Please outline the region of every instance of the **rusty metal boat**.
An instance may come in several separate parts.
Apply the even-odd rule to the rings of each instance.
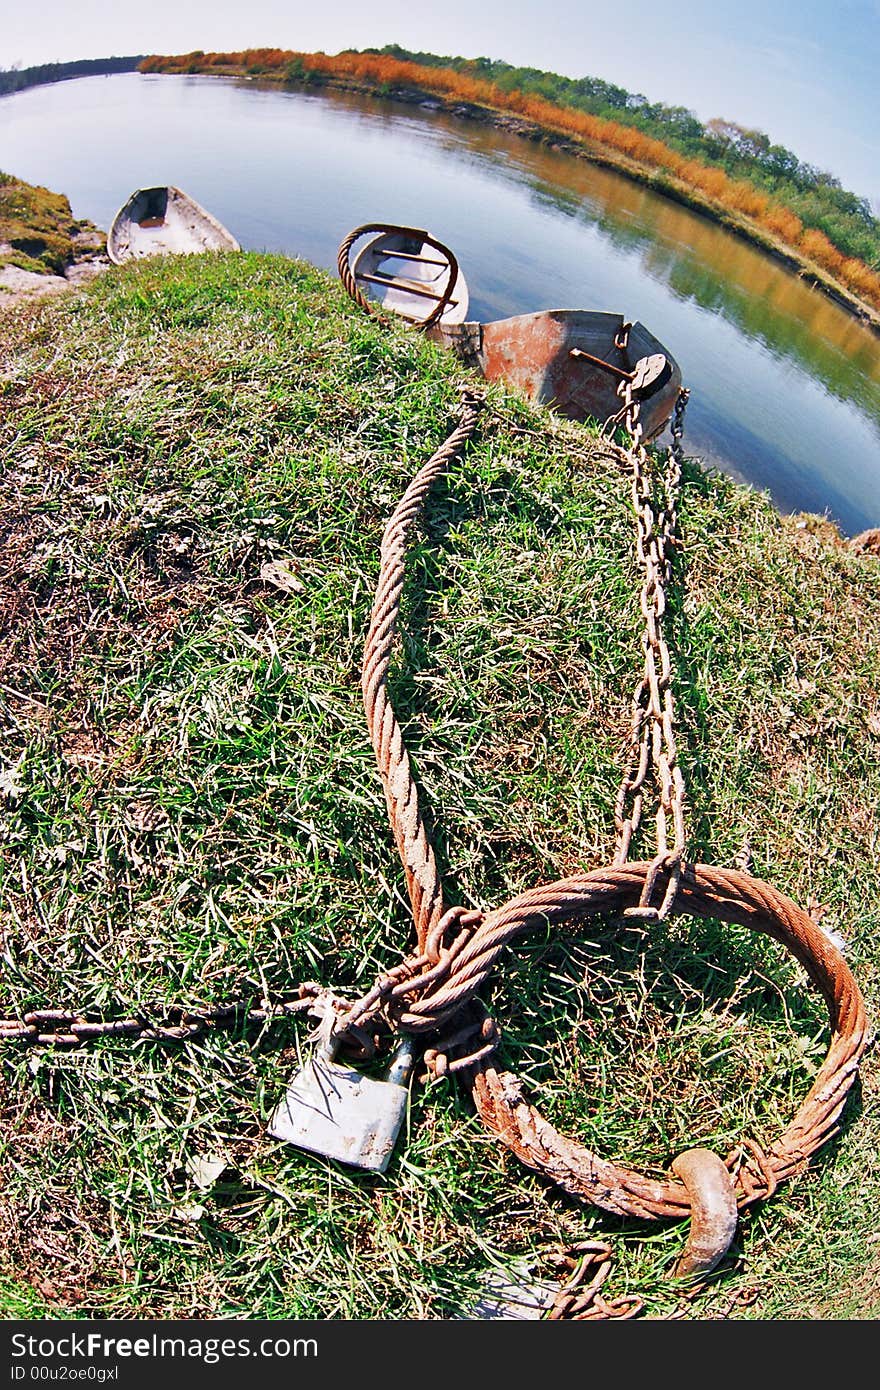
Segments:
[[[537,403],[546,405],[565,417],[581,421],[591,417],[603,424],[621,410],[620,383],[628,379],[639,389],[640,418],[647,440],[660,434],[671,414],[681,386],[681,372],[666,348],[640,323],[628,323],[621,314],[597,311],[560,309],[537,312],[485,323],[466,323],[459,328],[432,330],[431,335],[452,349],[489,381],[504,381]]]
[[[452,251],[427,232],[385,224],[367,224],[351,232],[339,246],[338,269],[348,293],[370,313],[375,302],[423,328],[427,336],[450,349],[488,381],[504,381],[535,401],[571,419],[605,422],[619,414],[622,405],[619,387],[628,379],[639,389],[640,419],[646,440],[658,435],[669,420],[681,386],[681,372],[673,356],[641,322],[630,323],[619,313],[573,309],[552,309],[484,323],[464,320],[468,299],[451,306],[457,284],[464,281]],[[399,309],[397,287],[405,294],[404,282],[412,280],[411,262],[383,261],[381,295],[363,273],[363,251],[351,265],[350,250],[362,236],[372,232],[385,247],[402,249],[405,241],[391,237],[394,232],[421,239],[417,253],[447,267],[447,273],[437,281],[426,311],[419,316],[411,313],[412,299]]]
[[[107,239],[108,257],[117,265],[129,260],[164,254],[191,254],[215,250],[238,251],[240,246],[233,236],[216,218],[182,190],[173,186],[137,189],[115,215]]]

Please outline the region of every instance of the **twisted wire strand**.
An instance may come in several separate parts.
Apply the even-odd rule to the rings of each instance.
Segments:
[[[486,914],[445,907],[437,865],[423,819],[412,770],[386,684],[403,585],[407,543],[431,486],[474,428],[477,404],[466,400],[461,423],[412,480],[386,527],[382,542],[380,574],[364,658],[363,691],[369,729],[385,791],[389,818],[406,876],[417,934],[417,950],[381,979],[367,996],[339,1016],[337,1031],[342,1034],[355,1023],[362,1029],[381,1016],[389,1027],[416,1034],[434,1033],[451,1025],[487,981],[507,946],[526,930],[585,923],[596,917],[619,917],[640,907],[656,882],[673,915],[687,914],[745,926],[777,939],[801,964],[827,1004],[833,1036],[826,1059],[789,1127],[766,1152],[749,1137],[726,1157],[741,1207],[770,1194],[779,1182],[802,1170],[812,1154],[833,1134],[867,1042],[867,1019],[862,995],[841,953],[800,907],[772,886],[738,870],[698,864],[622,862],[533,888]],[[525,1162],[571,1193],[615,1213],[643,1217],[686,1217],[691,1211],[690,1197],[682,1182],[657,1180],[607,1161],[558,1133],[523,1096],[521,1085],[511,1073],[498,1071],[492,1060],[494,1033],[474,1057],[443,1064],[443,1070],[462,1070],[470,1076],[475,1104],[485,1124]],[[472,1039],[474,1029],[464,1028],[461,1036]]]
[[[422,513],[428,491],[473,434],[483,405],[477,396],[467,395],[463,401],[460,421],[441,446],[411,480],[385,528],[380,549],[380,571],[363,658],[361,687],[367,723],[384,789],[389,819],[403,866],[416,929],[419,954],[424,952],[429,936],[445,912],[439,872],[422,813],[417,788],[402,731],[387,690],[387,680],[404,582],[407,547],[411,533]]]
[[[366,235],[393,232],[405,234],[435,248],[446,257],[448,265],[448,276],[445,289],[433,310],[423,319],[413,325],[422,331],[426,331],[439,323],[452,297],[459,274],[458,260],[451,250],[422,229],[413,228],[384,223],[367,223],[353,229],[340,244],[337,254],[337,270],[344,288],[355,303],[364,311],[386,327],[390,324],[388,317],[380,310],[376,302],[365,295],[358,284],[351,262],[351,252],[356,242]]]

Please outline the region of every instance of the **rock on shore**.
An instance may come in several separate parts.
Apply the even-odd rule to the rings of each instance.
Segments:
[[[74,253],[62,275],[36,273],[12,264],[0,265],[0,309],[22,300],[58,294],[87,282],[104,272],[110,263],[106,253],[105,237],[97,228],[77,231],[72,238]],[[0,258],[13,250],[9,243],[0,242]]]

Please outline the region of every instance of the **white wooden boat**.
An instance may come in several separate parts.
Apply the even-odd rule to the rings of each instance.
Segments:
[[[115,215],[108,234],[107,249],[110,260],[117,265],[129,260],[156,255],[199,253],[212,250],[239,251],[241,246],[223,225],[183,191],[173,186],[137,189]]]
[[[384,309],[395,313],[415,324],[423,325],[429,320],[443,327],[462,323],[466,317],[469,297],[466,282],[453,254],[425,230],[388,225],[369,240],[358,254],[351,268],[357,288]]]

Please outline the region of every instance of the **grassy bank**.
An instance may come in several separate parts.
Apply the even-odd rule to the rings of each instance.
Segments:
[[[32,273],[61,276],[77,254],[77,240],[85,234],[92,250],[100,239],[95,236],[96,230],[91,222],[74,219],[67,196],[25,182],[0,170],[0,266],[13,265]]]
[[[25,183],[11,175],[0,172],[0,265],[13,264],[35,273],[60,275],[73,255],[73,237],[78,225],[72,215],[69,202],[65,195]]]
[[[363,316],[322,273],[283,258],[249,254],[155,262],[108,273],[85,294],[8,312],[0,321],[3,798],[2,1017],[49,1004],[112,1013],[290,990],[304,978],[358,991],[408,947],[411,926],[360,703],[359,667],[384,521],[410,475],[447,433],[463,375],[453,359],[402,328],[387,332]],[[487,1137],[455,1083],[414,1088],[406,1133],[385,1177],[363,1177],[267,1139],[264,1123],[306,1048],[307,1025],[293,1018],[262,1033],[238,1029],[177,1046],[106,1041],[70,1054],[2,1049],[0,1310],[7,1316],[450,1317],[473,1297],[482,1271],[573,1237],[606,1236],[617,1252],[608,1292],[640,1291],[656,1316],[679,1305],[664,1275],[684,1241],[681,1227],[618,1221],[561,1197]],[[490,906],[529,885],[608,860],[640,633],[628,481],[613,448],[496,390],[476,444],[435,491],[411,557],[392,687],[433,820],[450,900]],[[778,517],[766,499],[689,465],[670,617],[695,857],[729,864],[748,847],[755,871],[814,908],[846,940],[849,959],[876,1015],[880,886],[880,564],[823,541],[821,527]],[[603,1154],[658,1172],[693,1142],[726,1150],[745,1136],[772,1142],[796,1109],[827,1046],[824,1007],[774,944],[710,923],[678,921],[648,937],[612,922],[581,939],[533,938],[508,954],[490,1000],[504,1033],[503,1054],[555,1120]],[[744,1319],[877,1317],[880,1186],[876,1057],[870,1055],[838,1136],[800,1178],[744,1217],[734,1252],[689,1316],[722,1315],[735,1295],[758,1286]],[[267,560],[282,561],[291,579],[285,591],[260,576]]]
[[[705,214],[781,258],[873,327],[880,327],[880,278],[874,265],[838,246],[818,227],[806,224],[785,202],[748,180],[729,176],[722,167],[685,154],[668,143],[629,125],[552,101],[536,92],[509,90],[479,75],[479,59],[474,71],[401,60],[383,53],[347,51],[332,55],[259,48],[235,53],[194,53],[172,56],[152,55],[140,64],[141,71],[255,77],[291,85],[338,87],[405,101],[429,98],[467,118],[496,123],[527,137],[571,142],[572,151],[616,169]]]

